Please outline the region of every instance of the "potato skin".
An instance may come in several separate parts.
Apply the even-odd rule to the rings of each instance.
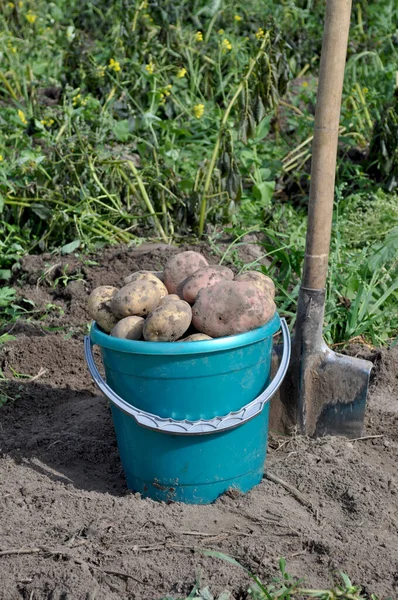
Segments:
[[[161,305],[171,302],[179,301],[182,299],[176,294],[168,294],[161,299],[160,304]]]
[[[130,283],[122,287],[112,299],[111,304],[111,309],[114,315],[119,319],[129,316],[138,316],[145,317],[157,307],[164,293],[157,283],[146,279]],[[159,280],[159,285],[162,285]]]
[[[152,276],[158,279],[163,283],[163,279],[164,275],[162,271],[150,271],[140,270],[125,277],[124,280],[124,284],[126,284],[130,283],[134,281],[141,280],[147,278],[152,279],[151,275]]]
[[[235,277],[235,281],[245,282],[251,282],[256,285],[259,289],[263,289],[270,294],[271,298],[275,298],[275,287],[274,283],[271,278],[258,271],[246,271],[241,273]]]
[[[201,290],[192,309],[193,315],[192,324],[198,331],[215,338],[247,332],[263,325],[272,317],[276,309],[275,304],[269,295],[255,286],[253,282],[223,281],[215,285]]]
[[[200,341],[210,340],[214,338],[202,333],[195,333],[197,334],[192,334],[183,339],[177,340],[177,343],[183,342]]]
[[[187,330],[191,324],[192,316],[192,311],[190,305],[183,301],[180,300],[167,302],[159,306],[149,315],[144,324],[143,334],[145,341],[155,341],[157,342],[174,341],[180,338]]]
[[[143,328],[145,320],[141,317],[135,316],[130,316],[122,319],[114,326],[110,333],[112,336],[123,339],[135,340],[139,340],[142,336]]]
[[[98,324],[101,329],[107,333],[109,333],[116,324],[118,319],[113,314],[111,310],[111,301],[118,291],[118,288],[111,286],[99,286],[92,291],[88,299],[88,312],[91,318]]]
[[[182,293],[183,299],[192,304],[195,302],[198,292],[203,288],[212,286],[221,281],[228,280],[233,280],[234,276],[233,272],[227,267],[208,266],[197,270],[196,272],[185,280],[182,285]]]
[[[165,268],[164,275],[164,282],[170,294],[176,294],[179,284],[194,273],[194,272],[203,267],[208,266],[207,260],[199,253],[192,251],[186,251],[173,256],[168,262]]]

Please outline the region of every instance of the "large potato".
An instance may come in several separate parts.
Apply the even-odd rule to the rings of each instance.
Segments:
[[[205,334],[201,333],[195,333],[197,334],[192,334],[180,340],[177,340],[177,343],[183,342],[198,341],[200,341],[209,340],[214,339],[209,336]]]
[[[164,303],[156,308],[148,317],[145,322],[143,332],[144,339],[147,341],[163,342],[168,341],[174,341],[180,338],[188,329],[191,323],[192,317],[192,311],[190,305],[184,301],[178,300]]]
[[[88,312],[90,316],[106,333],[110,332],[117,322],[117,318],[113,314],[111,310],[111,301],[118,291],[118,289],[112,286],[99,286],[92,291],[88,300]]]
[[[129,316],[138,316],[145,317],[157,307],[161,299],[165,294],[160,286],[164,286],[160,281],[156,282],[146,279],[130,283],[122,287],[112,299],[111,304],[111,309],[114,315],[119,319]]]
[[[124,278],[124,284],[127,284],[137,280],[141,280],[149,277],[147,276],[153,276],[160,280],[162,282],[163,282],[164,274],[162,271],[149,271],[141,270],[129,275]]]
[[[192,309],[193,315],[192,323],[197,330],[214,338],[241,333],[252,330],[265,324],[273,315],[276,309],[275,304],[269,295],[255,286],[252,282],[223,281],[213,286],[204,288],[199,293]]]
[[[195,302],[198,293],[202,288],[209,287],[223,280],[233,280],[234,276],[233,272],[228,267],[212,266],[208,266],[197,270],[196,272],[185,280],[182,285],[182,293],[183,299],[192,304]]]
[[[161,305],[171,302],[179,301],[182,299],[176,294],[168,294],[161,299],[160,304]]]
[[[112,336],[124,339],[135,340],[139,340],[142,336],[143,328],[145,320],[141,317],[135,316],[130,316],[122,319],[116,324],[110,332]]]
[[[164,282],[170,294],[176,294],[179,284],[199,269],[208,265],[207,260],[199,253],[192,251],[186,251],[173,256],[168,262],[165,268],[164,275]]]
[[[271,295],[271,299],[275,297],[275,287],[274,283],[271,278],[258,271],[247,271],[240,274],[235,277],[235,281],[247,282],[251,282],[255,285],[260,289],[263,289]]]

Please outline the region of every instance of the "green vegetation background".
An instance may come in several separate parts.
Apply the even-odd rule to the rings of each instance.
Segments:
[[[277,280],[279,312],[288,316],[292,327],[303,257],[310,172],[311,141],[325,2],[317,0],[245,0],[170,0],[154,1],[22,0],[0,1],[0,273],[4,286],[0,304],[8,307],[13,296],[8,286],[19,257],[29,252],[53,251],[65,253],[94,251],[109,243],[138,244],[143,237],[168,240],[195,239],[204,230],[215,248],[224,228],[238,242],[246,231],[258,231],[271,264],[264,270]],[[395,93],[397,82],[398,6],[394,0],[354,1],[342,109],[335,210],[325,334],[329,343],[340,343],[359,337],[376,345],[392,343],[397,334],[398,166],[398,97]],[[237,261],[234,244],[227,257]]]

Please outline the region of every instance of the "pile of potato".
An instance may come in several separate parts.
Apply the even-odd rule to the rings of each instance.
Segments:
[[[264,325],[274,314],[276,309],[274,301],[275,287],[271,279],[258,271],[246,271],[235,277],[231,269],[222,266],[210,265],[200,253],[187,251],[176,255],[169,260],[163,272],[140,271],[125,278],[123,287],[101,286],[93,290],[88,301],[89,314],[103,331],[113,336],[126,339],[165,342],[206,340],[246,332]]]

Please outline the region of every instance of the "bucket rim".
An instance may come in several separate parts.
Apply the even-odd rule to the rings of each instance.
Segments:
[[[93,321],[90,330],[90,337],[92,342],[103,348],[129,354],[154,355],[192,355],[217,352],[241,348],[255,343],[271,337],[281,328],[281,321],[277,311],[272,318],[264,325],[248,332],[209,340],[193,341],[181,343],[171,342],[152,342],[137,340],[129,340],[113,337],[100,330],[95,321]]]

